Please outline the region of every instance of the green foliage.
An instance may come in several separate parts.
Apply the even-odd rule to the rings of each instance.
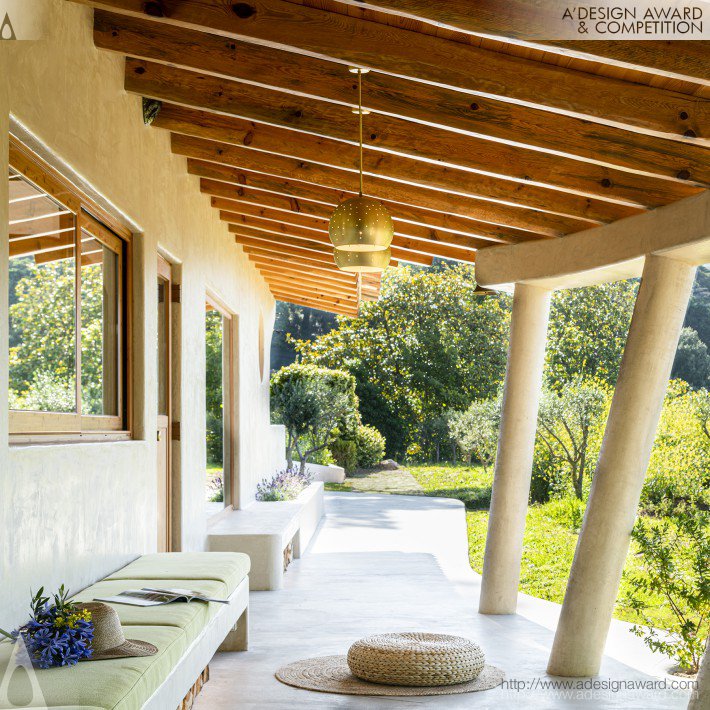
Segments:
[[[546,355],[546,380],[551,387],[561,390],[565,384],[577,378],[597,379],[611,384],[615,384],[635,302],[638,285],[637,280],[631,280],[556,292],[552,298]]]
[[[698,334],[701,340],[710,348],[710,265],[699,266],[697,273],[685,319],[684,326],[694,329]]]
[[[708,347],[700,338],[697,332],[691,328],[686,327],[682,329],[672,371],[672,377],[681,379],[688,383],[694,388],[701,388],[710,386],[710,356],[708,352]]]
[[[418,443],[424,424],[453,410],[465,409],[473,399],[486,398],[495,393],[504,376],[509,320],[509,301],[506,296],[480,297],[474,295],[475,281],[473,268],[465,265],[443,266],[435,270],[407,268],[389,269],[383,274],[381,296],[377,302],[364,303],[359,318],[339,318],[338,327],[310,342],[301,341],[296,345],[303,362],[345,370],[355,375],[363,422],[374,426],[386,437],[389,455],[398,459],[412,443]]]
[[[9,378],[12,407],[42,411],[75,412],[75,343],[74,338],[75,316],[75,270],[73,260],[64,260],[38,265],[27,259],[12,259],[11,263],[10,284],[10,327]],[[82,408],[85,413],[101,413],[103,408],[103,278],[99,265],[82,268]]]
[[[688,505],[679,505],[672,508],[663,520],[638,520],[632,535],[637,546],[640,570],[626,573],[628,588],[623,604],[634,613],[640,622],[632,629],[653,651],[659,651],[676,659],[680,668],[693,673],[697,672],[710,630],[710,513]],[[672,621],[667,628],[670,634],[659,634],[655,627],[657,621],[648,615],[648,610],[657,608],[659,596]]]
[[[207,461],[208,465],[223,466],[224,452],[223,438],[224,434],[223,389],[223,316],[218,310],[208,310],[205,315],[206,371],[206,435]]]
[[[707,429],[710,418],[710,396],[706,390],[691,392],[686,382],[672,381],[665,400],[645,481],[641,499],[642,509],[657,514],[671,513],[673,507],[682,501],[693,501],[705,506],[710,505],[710,439]]]
[[[482,464],[485,470],[494,463],[496,455],[501,412],[501,397],[493,399],[483,400],[474,400],[466,410],[453,413],[449,421],[450,434],[469,463],[473,457]]]
[[[271,396],[272,412],[275,422],[285,425],[287,436],[287,455],[289,468],[292,467],[294,449],[300,460],[300,469],[303,474],[308,456],[325,448],[340,436],[353,436],[359,423],[358,406],[354,378],[346,372],[309,365],[293,364],[280,370],[271,377]]]
[[[371,468],[375,466],[383,459],[386,447],[386,442],[383,436],[376,428],[366,425],[359,425],[355,436],[356,454],[356,458],[358,467],[363,468]]]
[[[337,465],[345,469],[346,473],[350,473],[356,469],[358,464],[356,441],[352,438],[338,437],[328,447]]]
[[[583,500],[585,478],[589,479],[596,461],[596,451],[590,448],[594,429],[603,425],[602,419],[609,397],[606,386],[600,382],[587,380],[577,377],[572,381],[559,393],[549,389],[544,392],[540,403],[538,437],[547,448],[553,465],[558,464],[565,468],[570,477],[573,490],[579,500]]]

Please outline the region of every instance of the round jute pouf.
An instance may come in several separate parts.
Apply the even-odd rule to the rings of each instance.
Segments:
[[[407,686],[437,686],[457,684],[474,680],[485,666],[485,657],[480,647],[471,640],[457,636],[429,633],[409,632],[377,635],[358,640],[350,648],[346,657],[352,674],[364,681],[383,684]]]
[[[500,685],[505,676],[503,670],[487,664],[475,679],[464,683],[438,686],[402,686],[371,683],[358,678],[351,673],[345,655],[338,655],[305,659],[280,668],[275,675],[278,680],[290,686],[319,692],[352,695],[379,696],[435,696],[461,694],[491,689]]]

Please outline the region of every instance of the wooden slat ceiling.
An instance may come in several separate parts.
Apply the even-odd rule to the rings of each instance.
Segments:
[[[690,196],[710,187],[710,42],[609,42],[529,41],[525,35],[542,29],[531,25],[524,0],[511,0],[502,15],[498,0],[251,0],[242,3],[223,0],[82,0],[95,8],[95,45],[126,56],[125,87],[130,92],[162,103],[152,127],[170,132],[172,152],[186,157],[188,172],[198,177],[201,189],[278,298],[351,315],[357,311],[356,279],[335,269],[329,247],[327,221],[335,204],[357,193],[357,122],[349,108],[356,103],[357,87],[348,65],[372,69],[364,78],[365,128],[365,192],[385,203],[395,221],[394,260],[429,265],[433,256],[473,263],[477,249],[535,239],[552,239],[640,213]],[[377,298],[380,279],[370,277],[363,283],[363,298]]]

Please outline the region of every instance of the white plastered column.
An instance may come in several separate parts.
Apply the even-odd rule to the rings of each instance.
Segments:
[[[574,677],[590,676],[598,673],[634,523],[642,487],[693,282],[695,267],[680,261],[652,255],[646,258],[640,287],[584,520],[575,555],[548,667],[549,674]]]
[[[512,614],[516,611],[524,529],[527,510],[544,361],[551,294],[549,290],[525,284],[515,284],[509,349],[500,429],[484,561],[479,613],[488,614]]]
[[[697,691],[692,694],[687,710],[707,710],[710,706],[710,637],[706,644],[706,648],[697,678]]]

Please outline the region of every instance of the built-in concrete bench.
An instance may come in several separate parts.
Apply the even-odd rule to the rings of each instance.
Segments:
[[[314,482],[293,501],[271,502],[255,502],[245,509],[227,512],[210,525],[208,532],[208,548],[212,551],[229,551],[246,553],[251,559],[250,586],[252,590],[272,590],[282,588],[285,568],[284,559],[291,545],[293,557],[298,558],[308,545],[324,515],[323,482]]]
[[[126,637],[150,642],[159,648],[157,655],[137,658],[122,658],[81,663],[74,667],[35,670],[40,696],[36,689],[30,705],[27,693],[29,686],[25,672],[8,672],[9,665],[16,662],[13,644],[0,642],[0,678],[3,682],[0,694],[0,708],[32,707],[71,708],[87,710],[173,710],[181,705],[217,650],[246,650],[248,643],[249,557],[233,553],[166,553],[143,556],[75,596],[76,601],[88,601],[145,586],[192,588],[216,597],[229,599],[229,605],[214,603],[176,603],[155,607],[138,607],[120,604],[111,604],[117,610]]]

